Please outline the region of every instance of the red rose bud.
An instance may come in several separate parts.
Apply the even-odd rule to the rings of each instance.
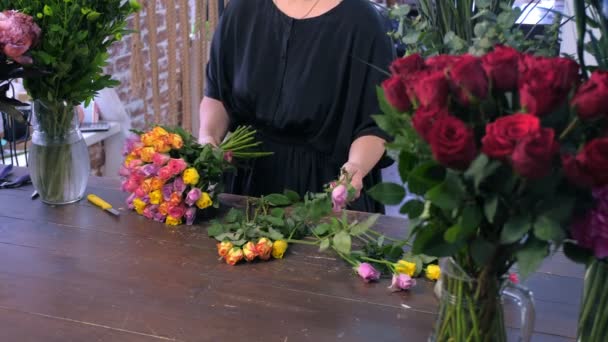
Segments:
[[[267,260],[270,258],[272,250],[273,242],[266,238],[261,238],[256,245],[255,248],[257,252],[259,257],[263,260]]]
[[[583,153],[586,154],[584,158],[591,177],[593,180],[594,187],[600,187],[608,184],[608,137],[604,138],[598,138],[593,140],[585,146]]]
[[[510,156],[513,152],[517,143],[527,136],[536,132],[540,129],[540,120],[536,116],[528,114],[515,114],[501,117],[497,119],[493,122],[486,125],[486,134],[482,139],[482,150],[488,157],[499,159],[504,159]]]
[[[402,77],[406,77],[411,74],[415,72],[424,68],[424,59],[420,55],[416,53],[402,58],[397,59],[393,61],[389,68],[393,75],[397,75]]]
[[[571,102],[572,107],[574,107],[578,116],[584,120],[590,120],[602,117],[608,117],[608,71],[595,71],[587,82],[580,86]]]
[[[217,244],[218,253],[220,257],[225,257],[232,248],[234,247],[232,243],[227,241],[222,242]]]
[[[513,91],[517,89],[518,73],[517,71],[520,54],[517,50],[507,46],[498,45],[493,50],[482,57],[482,65],[491,83],[493,89],[500,91]]]
[[[225,258],[227,264],[233,265],[233,266],[241,260],[243,259],[244,254],[242,249],[238,247],[233,247],[232,250],[231,248]]]
[[[443,71],[448,68],[449,68],[460,59],[461,56],[447,55],[437,55],[429,57],[425,60],[425,66],[429,69],[435,71]]]
[[[247,261],[252,261],[258,256],[255,244],[253,242],[249,241],[243,246],[243,250],[244,256]]]
[[[473,131],[463,122],[457,118],[449,115],[437,120],[434,124],[433,129],[430,135],[430,143],[434,158],[441,164],[447,167],[460,170],[465,170],[475,158],[477,154]]]
[[[409,80],[413,83],[412,88],[413,94],[417,101],[418,106],[427,107],[431,106],[444,107],[447,105],[449,89],[449,85],[444,73],[441,71],[424,71],[412,76]]]
[[[400,112],[405,112],[410,109],[411,105],[409,98],[407,94],[405,85],[401,77],[397,76],[393,76],[382,82],[382,87],[384,91],[385,96],[388,102],[396,109]]]
[[[445,117],[449,115],[447,109],[444,107],[440,108],[433,106],[429,107],[419,107],[416,111],[412,118],[412,124],[417,133],[426,141],[428,142],[430,138],[430,134],[432,130],[434,123],[439,119]]]
[[[458,96],[459,102],[465,106],[469,104],[471,99],[484,99],[487,97],[489,84],[484,70],[480,58],[469,55],[463,55],[457,62],[452,65],[448,72],[451,88]]]
[[[511,158],[513,166],[516,172],[527,178],[534,179],[542,178],[550,172],[554,155],[559,151],[559,143],[554,139],[555,135],[553,129],[549,128],[541,128],[539,131],[524,138],[516,147]]]

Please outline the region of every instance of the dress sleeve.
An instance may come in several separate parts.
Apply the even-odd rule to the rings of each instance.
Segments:
[[[221,101],[221,95],[219,79],[222,71],[221,60],[221,51],[222,39],[221,28],[218,24],[218,28],[215,32],[211,44],[209,55],[209,59],[206,66],[205,79],[206,77],[204,93],[205,96],[211,98]]]
[[[234,64],[232,57],[234,55],[232,50],[234,43],[227,40],[230,35],[229,31],[233,23],[238,17],[239,8],[242,7],[240,0],[235,0],[229,2],[220,17],[212,38],[209,54],[209,59],[206,65],[205,80],[206,78],[204,93],[205,96],[221,101],[225,100],[226,91],[230,91],[230,80],[231,64]]]

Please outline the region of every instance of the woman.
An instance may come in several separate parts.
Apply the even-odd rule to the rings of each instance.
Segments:
[[[291,189],[302,194],[308,191],[320,192],[324,185],[339,176],[342,167],[353,176],[351,184],[359,191],[380,181],[380,170],[377,166],[385,151],[384,144],[389,137],[375,125],[371,115],[380,113],[376,96],[376,88],[386,76],[376,68],[386,69],[393,58],[393,49],[382,18],[367,0],[231,0],[224,11],[212,41],[210,60],[207,66],[207,87],[200,108],[201,124],[199,134],[199,142],[217,145],[223,138],[229,128],[238,125],[252,125],[258,132],[264,150],[275,152],[272,156],[255,160],[249,172],[237,174],[230,192],[256,196]],[[355,210],[381,212],[383,208],[363,193],[350,207]]]

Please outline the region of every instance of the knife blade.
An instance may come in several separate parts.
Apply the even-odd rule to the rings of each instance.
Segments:
[[[98,207],[116,216],[119,216],[119,212],[115,209],[112,208],[112,205],[107,202],[96,195],[92,194],[88,194],[90,195],[87,195],[87,199],[93,204]]]

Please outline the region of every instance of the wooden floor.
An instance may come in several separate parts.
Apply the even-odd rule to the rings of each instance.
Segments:
[[[375,284],[365,284],[354,276],[348,266],[330,253],[322,254],[307,246],[291,246],[285,260],[230,266],[218,261],[214,241],[207,237],[204,227],[185,227],[171,229],[124,210],[118,219],[83,201],[74,205],[55,208],[30,199],[31,187],[0,191],[0,341],[327,341],[425,341],[431,331],[438,304],[432,293],[432,283],[423,280],[409,293],[391,293],[387,290],[388,280]],[[530,278],[527,284],[534,292],[537,309],[534,341],[573,341],[582,287],[583,269],[558,253]],[[117,191],[117,180],[92,178],[89,191],[99,195],[121,208],[126,194]],[[382,217],[377,226],[395,236],[405,234],[406,222],[401,218]],[[517,327],[515,312],[507,307],[508,325]]]

